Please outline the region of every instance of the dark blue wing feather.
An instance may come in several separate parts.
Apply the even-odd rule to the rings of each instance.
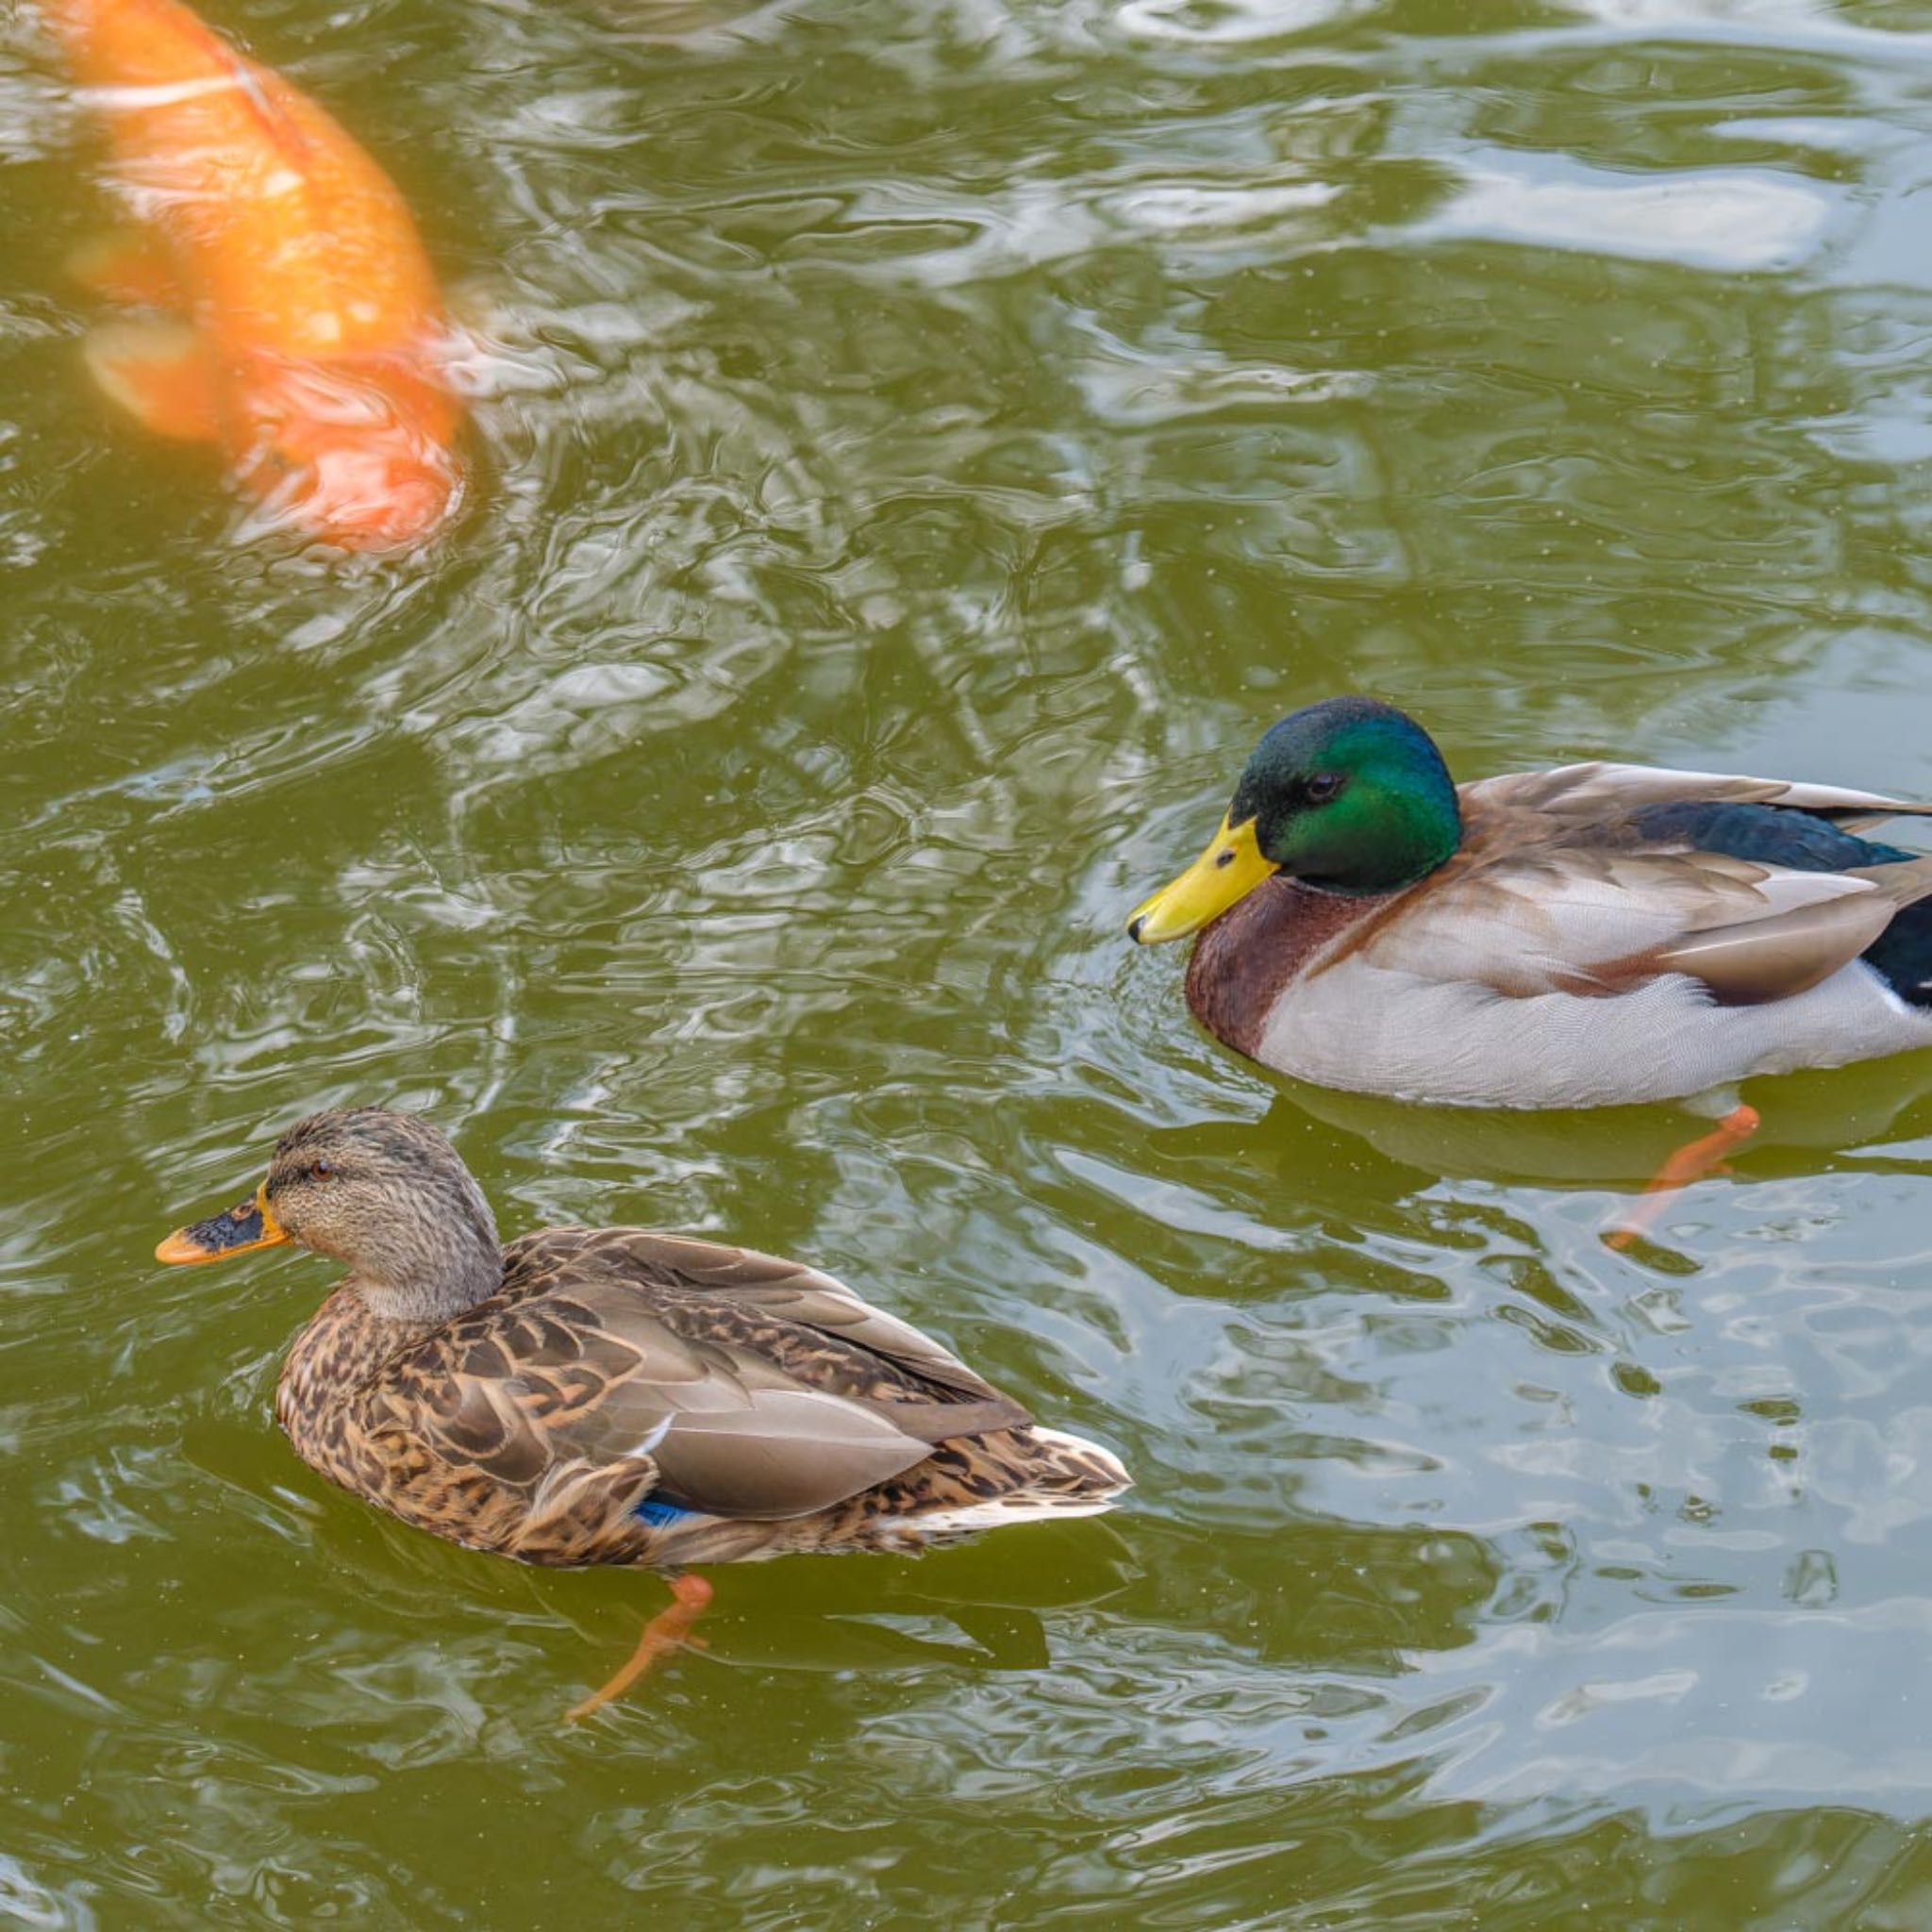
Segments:
[[[1644,808],[1632,814],[1630,823],[1644,840],[1803,872],[1844,872],[1907,861],[1922,856],[1890,844],[1858,838],[1811,812],[1764,804],[1687,800]],[[1887,929],[1861,956],[1909,1005],[1932,1008],[1932,898],[1903,907]]]

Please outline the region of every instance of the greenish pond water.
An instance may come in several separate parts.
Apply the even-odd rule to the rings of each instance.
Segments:
[[[211,0],[210,17],[338,110],[405,187],[466,325],[477,490],[460,527],[416,560],[344,562],[242,542],[212,465],[122,428],[85,388],[62,254],[99,220],[83,138],[47,49],[16,9],[0,42],[0,647],[7,674],[0,857],[0,1916],[37,1925],[945,1927],[1922,1926],[1931,1922],[1932,1056],[1755,1087],[1765,1133],[1629,1257],[1600,1244],[1601,1223],[1684,1128],[1674,1113],[1496,1119],[1367,1105],[1261,1078],[1187,1023],[1176,957],[1125,944],[1125,910],[1200,847],[1255,735],[1293,704],[1351,688],[1406,702],[1466,775],[1594,755],[1795,774],[1932,796],[1932,7],[1799,0],[893,0],[732,6],[731,0]],[[387,1523],[301,1467],[268,1414],[277,1357],[332,1277],[308,1257],[162,1272],[154,1241],[252,1184],[276,1129],[314,1106],[379,1098],[450,1130],[513,1234],[557,1220],[651,1222],[807,1256],[936,1331],[1042,1413],[1115,1446],[1141,1485],[1111,1518],[1016,1531],[920,1559],[798,1560],[721,1573],[709,1637],[590,1725],[558,1724],[665,1599],[651,1576],[530,1574]]]

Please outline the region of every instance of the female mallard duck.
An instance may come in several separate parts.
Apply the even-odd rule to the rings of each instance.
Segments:
[[[734,1246],[632,1228],[551,1227],[500,1247],[491,1209],[452,1145],[425,1121],[367,1106],[312,1114],[281,1136],[257,1193],[231,1210],[172,1234],[156,1251],[162,1262],[202,1262],[289,1241],[346,1264],[350,1271],[291,1346],[276,1391],[276,1416],[300,1456],[328,1478],[410,1523],[454,1541],[541,1565],[672,1567],[816,1551],[908,1550],[994,1524],[1105,1510],[1130,1479],[1108,1451],[1044,1426],[930,1339],[813,1268]],[[691,1621],[710,1591],[687,1577],[625,1672],[580,1710],[604,1701]]]
[[[1203,930],[1188,967],[1186,998],[1200,1023],[1241,1054],[1316,1084],[1454,1106],[1578,1108],[1699,1096],[1755,1074],[1840,1064],[1932,1043],[1932,859],[1858,835],[1890,815],[1932,813],[1932,807],[1824,786],[1593,762],[1456,786],[1427,733],[1392,706],[1352,695],[1307,706],[1269,729],[1249,760],[1220,829],[1197,862],[1135,910],[1128,933],[1148,944]],[[1756,1124],[1740,1108],[1730,1138]]]

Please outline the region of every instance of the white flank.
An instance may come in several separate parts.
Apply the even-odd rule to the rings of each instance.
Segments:
[[[950,1509],[924,1511],[902,1519],[902,1525],[908,1539],[914,1541],[938,1535],[961,1534],[1027,1522],[1091,1516],[1110,1510],[1115,1505],[1115,1494],[1078,1500],[1032,1497],[1023,1492],[1008,1497]]]

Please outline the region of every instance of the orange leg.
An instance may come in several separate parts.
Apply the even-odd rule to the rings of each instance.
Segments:
[[[1757,1130],[1761,1119],[1755,1108],[1742,1104],[1722,1119],[1714,1130],[1674,1152],[1668,1158],[1627,1215],[1605,1239],[1610,1248],[1624,1251],[1660,1219],[1670,1196],[1693,1181],[1721,1169],[1725,1157]]]
[[[567,1722],[582,1719],[620,1695],[659,1657],[684,1642],[691,1625],[709,1605],[714,1593],[711,1584],[698,1577],[686,1575],[670,1584],[674,1601],[647,1624],[631,1657],[602,1688],[566,1712]]]

